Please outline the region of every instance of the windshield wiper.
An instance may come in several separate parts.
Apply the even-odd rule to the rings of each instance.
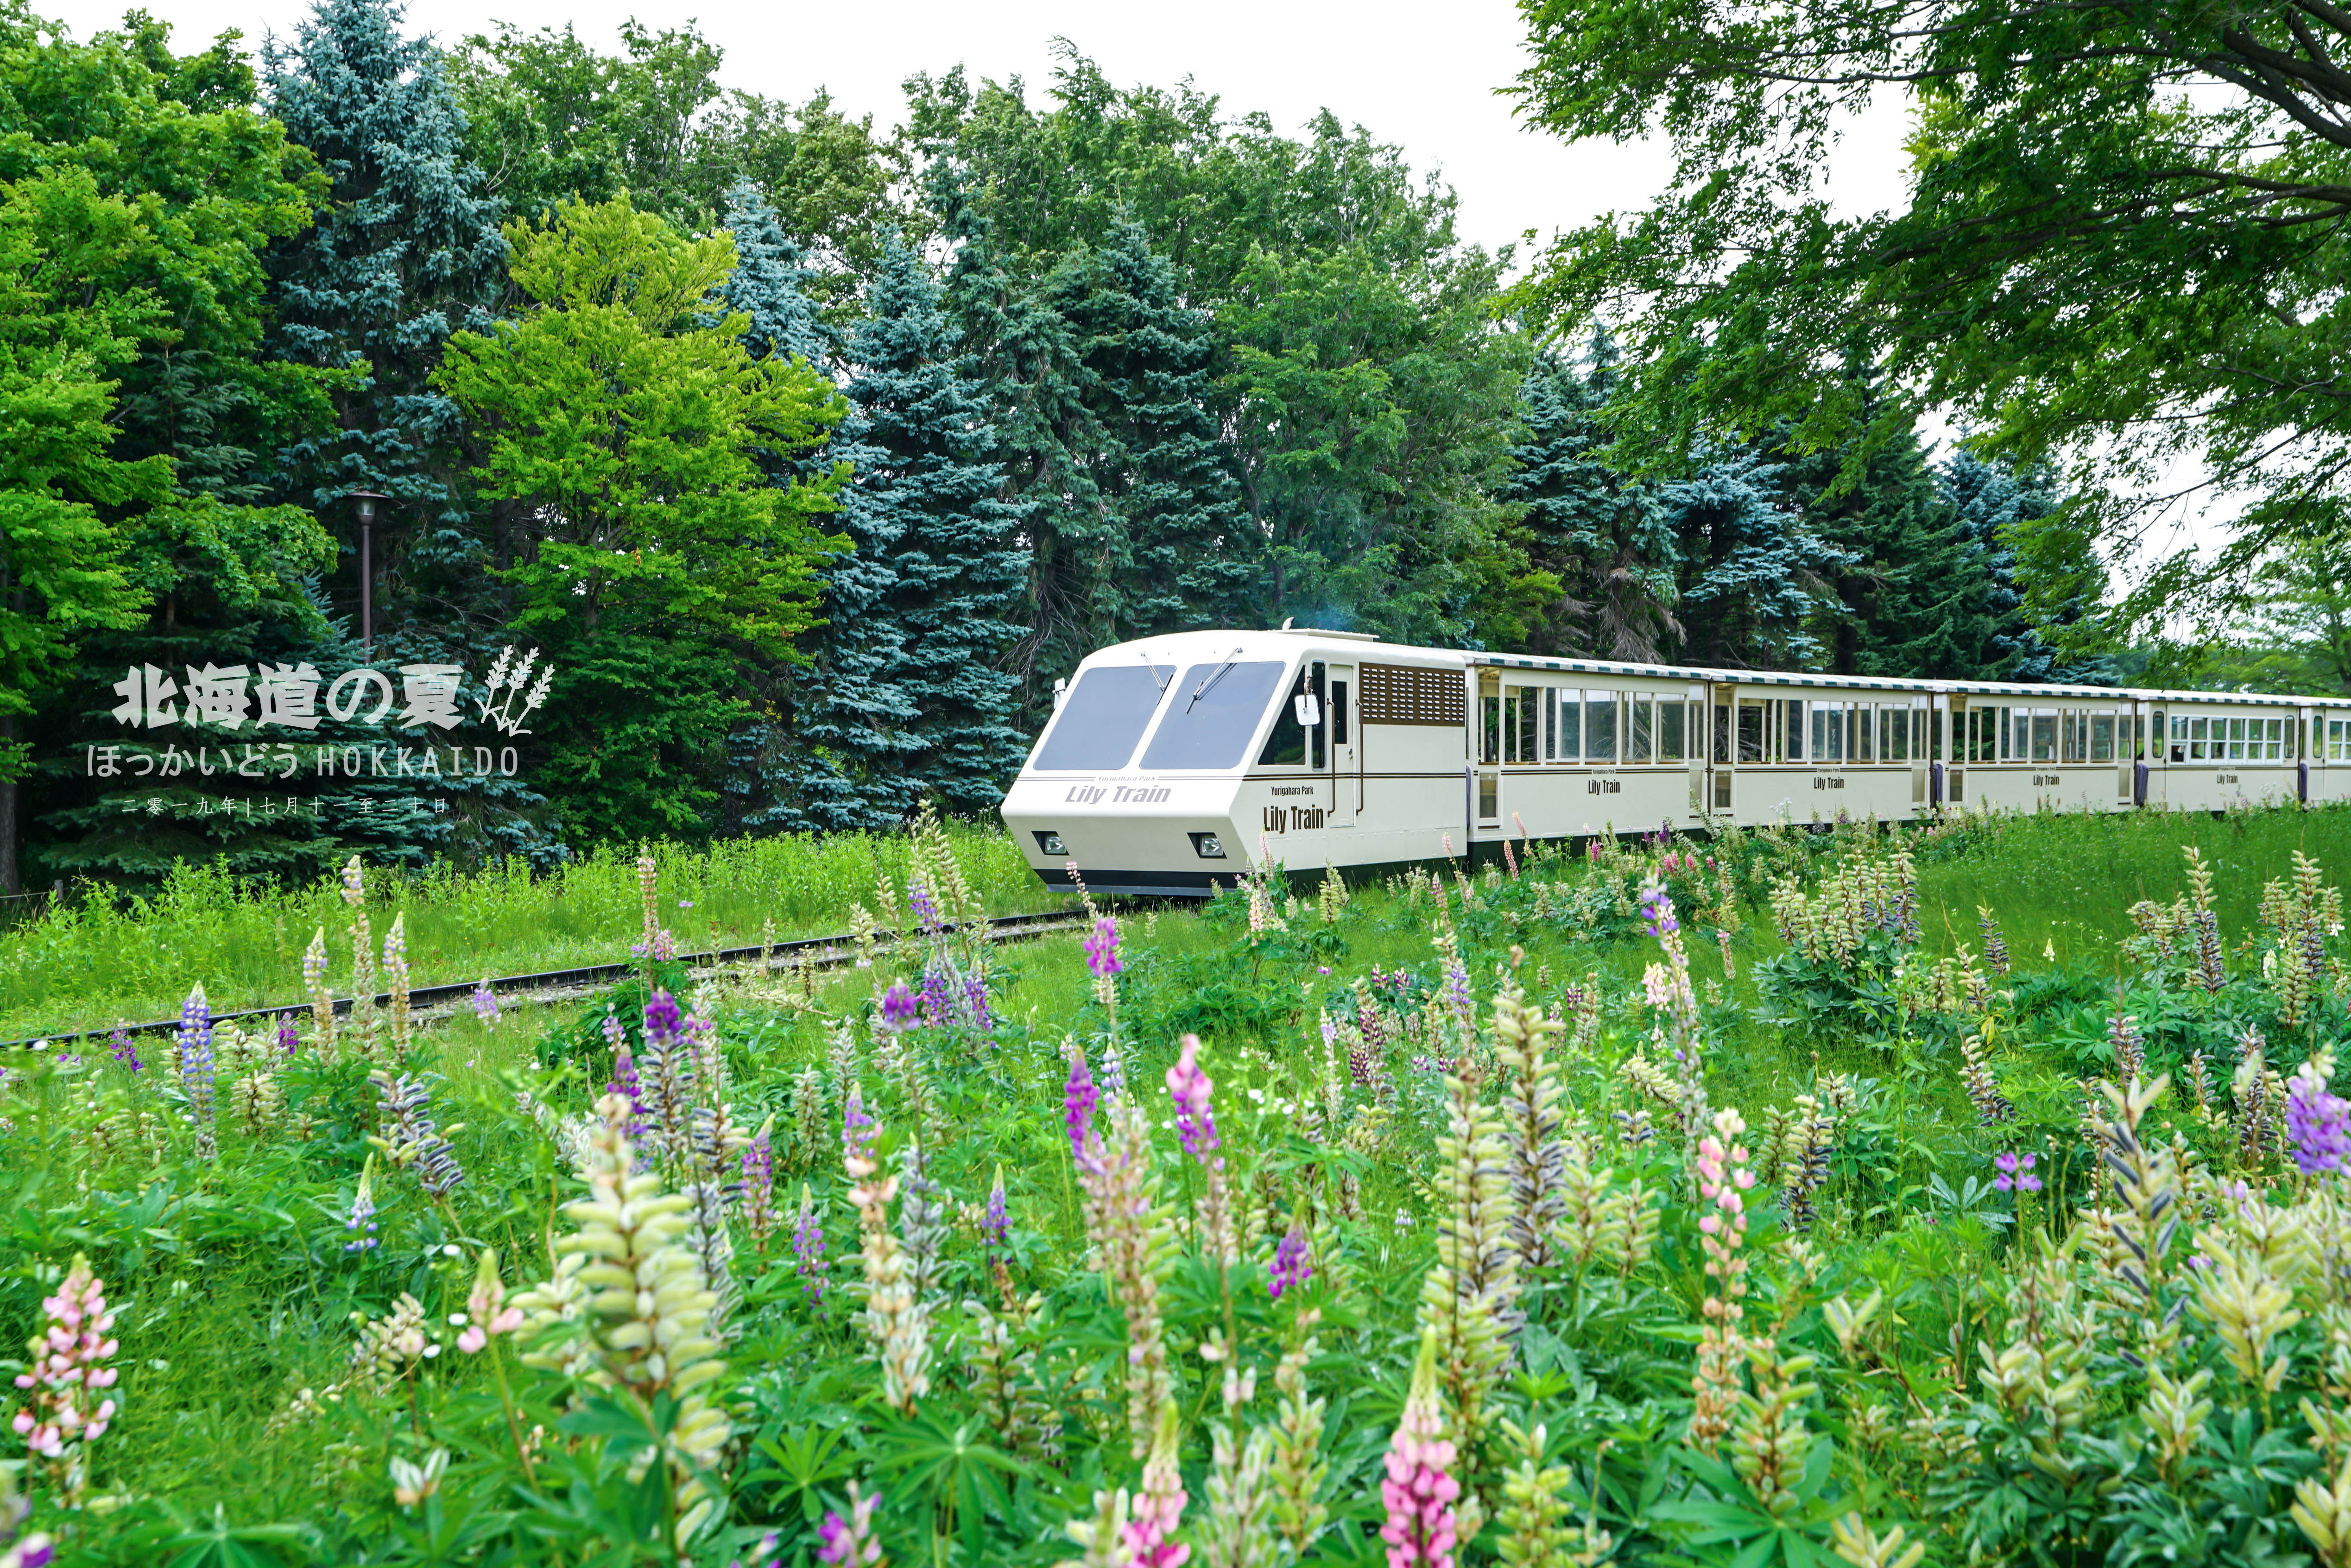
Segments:
[[[1186,713],[1234,666],[1242,649],[1238,646],[1228,657],[1223,664],[1196,688],[1187,702]]]
[[[1153,663],[1146,650],[1138,649],[1138,657],[1144,659],[1150,673],[1154,675],[1160,694],[1164,696],[1172,681],[1172,666],[1165,667],[1165,674],[1162,673],[1163,668]]]

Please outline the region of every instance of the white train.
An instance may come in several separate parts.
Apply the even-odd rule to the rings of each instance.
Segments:
[[[1277,630],[1186,632],[1118,644],[1084,659],[1000,810],[1040,877],[1067,887],[1071,862],[1096,892],[1200,896],[1269,856],[1296,871],[1364,869],[1418,861],[1509,838],[1559,839],[1720,823],[1921,817],[1945,806],[2120,811],[2351,799],[2351,700],[1740,671],[1527,657],[1389,645],[1370,635],[1286,627]]]

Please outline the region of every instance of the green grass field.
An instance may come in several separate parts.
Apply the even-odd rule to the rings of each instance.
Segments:
[[[0,1337],[23,1343],[77,1253],[107,1282],[121,1409],[78,1469],[1,1448],[66,1563],[813,1563],[852,1484],[882,1501],[875,1542],[891,1562],[1054,1565],[1076,1554],[1064,1527],[1151,1486],[1131,1412],[1160,1400],[1196,1563],[1384,1562],[1379,1480],[1425,1337],[1450,1368],[1419,1395],[1452,1434],[1464,1563],[1573,1561],[1873,1568],[1837,1550],[1837,1528],[1909,1533],[1929,1564],[2137,1561],[2135,1542],[2196,1521],[2195,1562],[2278,1562],[2304,1549],[2287,1515],[2294,1486],[2333,1479],[2340,1456],[2308,1443],[2300,1401],[2350,1418],[2327,1357],[2330,1313],[2351,1321],[2340,1274],[2263,1251],[2281,1226],[2350,1246],[2341,1177],[2301,1174],[2270,1089],[2231,1085],[2248,1030],[2274,1074],[2341,1040],[2351,1005],[2324,889],[2351,874],[2351,812],[1970,820],[1898,837],[1851,826],[1711,842],[1539,851],[1517,876],[1356,888],[1327,909],[1312,885],[1118,915],[1119,966],[1107,982],[1074,935],[974,953],[950,939],[803,981],[656,976],[713,1025],[714,1055],[665,1098],[643,991],[546,1008],[459,1013],[401,1044],[381,1019],[291,1059],[215,1040],[216,1075],[177,1071],[159,1039],[138,1070],[9,1053],[0,1079]],[[636,1051],[640,1107],[629,1161],[650,1187],[690,1190],[709,1174],[667,1111],[766,1135],[773,1186],[729,1150],[708,1264],[693,1240],[655,1227],[646,1264],[736,1292],[721,1369],[699,1397],[731,1436],[702,1455],[643,1461],[684,1404],[624,1334],[623,1307],[549,1309],[476,1355],[457,1344],[481,1248],[511,1290],[559,1279],[592,1169],[609,1012]],[[168,1011],[200,977],[214,999],[297,994],[308,928],[349,916],[334,890],[232,898],[197,878],[131,915],[18,931],[11,976],[64,964],[113,1000],[93,1016],[75,1005],[75,980],[42,978],[10,1016],[68,1021]],[[443,973],[626,958],[640,919],[633,861],[615,857],[546,885],[434,878],[386,890],[370,919],[434,933]],[[879,860],[903,888],[904,840],[664,855],[661,902],[719,933],[841,929]],[[1767,895],[1791,879],[1830,909],[1827,888],[1856,869],[1915,862],[1916,940],[1893,915],[1854,916],[1850,950],[1808,960],[1778,930]],[[2139,945],[2127,909],[2188,891],[2184,846],[2216,868],[2217,987],[2190,943]],[[1744,1191],[1745,1348],[1705,1360],[1718,1190]],[[2103,1176],[2085,1143],[2083,1081],[2171,1075],[2154,1104],[2095,1122],[2143,1155]],[[999,836],[959,830],[945,840],[990,909],[1048,902]],[[1974,1002],[1896,1002],[1963,946],[1979,961],[1989,905],[2015,960]],[[1220,1144],[1195,1158],[1178,1143],[1167,1078],[1186,1032],[1203,1042]],[[2304,937],[2263,926],[2262,887],[2312,858],[2316,990],[2296,993]],[[877,1120],[883,1166],[902,1179],[876,1220],[842,1173],[848,1092]],[[1123,1059],[1133,1123],[1106,1098],[1073,1147],[1068,1050]],[[371,1071],[407,1075],[465,1177],[429,1190],[410,1119]],[[1687,957],[1687,1013],[1644,997],[1675,965],[1639,912],[1645,883],[1670,890]],[[1501,992],[1581,1023],[1534,1062]],[[1229,1343],[1259,1387],[1228,1412],[1203,1350]],[[1746,1127],[1709,1157],[1758,1178],[1709,1187],[1698,1138],[1737,1106]],[[893,985],[950,1000],[903,1034],[876,1008]],[[1994,1156],[2034,1156],[2038,1193],[1994,1187]],[[716,1511],[678,1545],[679,1488],[700,1487]],[[906,1266],[923,1322],[873,1315]],[[1692,1372],[1723,1392],[1722,1435],[1709,1447]],[[2280,1361],[2249,1382],[2232,1348],[2255,1331]],[[940,976],[980,980],[987,1017],[956,1012]],[[2137,1238],[2158,1261],[2125,1275],[2101,1236]],[[2207,1287],[2217,1267],[2244,1282],[2254,1324]],[[2144,1064],[2116,1060],[2110,1020],[2128,1011]],[[1220,1269],[1209,1192],[1225,1193],[1234,1262]],[[1311,1259],[1311,1276],[1276,1295],[1276,1252]],[[883,1375],[919,1347],[927,1391]],[[2168,1415],[2164,1388],[2192,1387],[2202,1416]],[[1458,1282],[1510,1259],[1501,1296]],[[1548,1215],[1530,1260],[1512,1214]]]

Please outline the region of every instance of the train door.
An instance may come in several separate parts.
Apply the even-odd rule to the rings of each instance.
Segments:
[[[1332,663],[1327,670],[1325,710],[1330,737],[1328,767],[1332,805],[1330,826],[1334,828],[1353,828],[1364,805],[1364,765],[1357,717],[1354,708],[1357,686],[1353,666]]]
[[[1708,750],[1705,720],[1707,710],[1707,687],[1694,683],[1687,688],[1685,703],[1687,726],[1687,752],[1689,774],[1688,805],[1692,815],[1703,815],[1708,808]]]
[[[1488,667],[1476,670],[1475,765],[1469,770],[1468,783],[1472,799],[1471,830],[1499,826],[1501,809],[1501,761],[1505,733],[1500,671]]]
[[[2111,720],[2114,730],[2111,752],[2101,755],[2099,726],[2107,722],[2105,715],[2093,714],[2092,764],[2110,759],[2116,763],[2115,801],[2118,807],[2129,808],[2136,803],[2137,794],[2135,735],[2137,713],[2134,704],[2123,704],[2114,709]]]

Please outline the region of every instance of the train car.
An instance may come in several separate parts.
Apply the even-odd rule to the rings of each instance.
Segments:
[[[1196,896],[1274,859],[1297,871],[1364,870],[1430,859],[1511,837],[1552,840],[1669,827],[1871,817],[1896,822],[1949,809],[2217,809],[2272,802],[2351,800],[2351,703],[2298,697],[1896,680],[1525,657],[1386,644],[1366,634],[1285,626],[1278,629],[1184,632],[1124,643],[1091,654],[1056,691],[1056,710],[1001,807],[1005,822],[1042,878],[1122,895]]]

